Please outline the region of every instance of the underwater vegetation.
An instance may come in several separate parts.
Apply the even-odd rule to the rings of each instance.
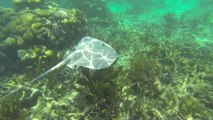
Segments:
[[[0,119],[5,120],[24,119],[43,120],[100,120],[193,120],[211,120],[213,117],[213,62],[213,44],[212,40],[213,36],[213,15],[211,11],[204,9],[206,5],[210,9],[211,0],[199,1],[199,9],[186,11],[180,15],[170,11],[165,13],[159,17],[158,21],[153,23],[142,21],[130,21],[131,25],[123,21],[123,16],[117,15],[109,10],[108,2],[120,3],[120,1],[85,0],[80,2],[72,0],[64,0],[64,3],[69,2],[64,8],[52,1],[34,0],[17,0],[15,3],[15,8],[0,8],[0,96],[4,96],[15,88],[22,88],[0,101]],[[54,65],[63,58],[63,54],[77,43],[79,39],[86,35],[100,39],[109,44],[116,50],[119,56],[115,63],[107,69],[99,70],[93,70],[78,66],[74,70],[67,67],[55,71],[45,78],[32,84],[26,84],[38,75]],[[130,15],[128,19],[133,20],[140,17],[139,15],[152,10],[155,0],[150,1],[146,0],[142,0],[144,4],[147,3],[147,7],[134,6],[142,2],[138,0],[133,0],[130,4],[131,7],[123,15]],[[168,4],[168,1],[161,6]]]
[[[15,4],[17,10],[25,9],[27,7],[30,9],[40,8],[44,6],[44,0],[14,0],[14,4]]]
[[[77,0],[79,1],[73,0],[53,0],[56,2],[61,6],[67,8],[76,8],[81,10],[84,11],[88,18],[96,17],[108,19],[111,18],[111,14],[112,15],[107,6],[107,1],[103,0]]]
[[[60,52],[63,52],[64,48],[69,47],[67,43],[75,43],[74,39],[84,34],[84,25],[86,22],[86,17],[84,13],[80,10],[76,9],[69,9],[71,10],[59,8],[54,4],[48,3],[48,8],[47,6],[42,9],[27,9],[20,8],[20,6],[15,4],[19,11],[7,8],[1,8],[0,17],[1,15],[1,23],[0,21],[1,31],[0,40],[1,52],[5,54],[5,58],[8,61],[13,61],[14,66],[12,67],[15,69],[19,69],[19,67],[23,67],[42,64],[42,62],[45,62],[55,59],[55,63],[59,59],[61,59]],[[39,0],[29,2],[27,4],[23,4],[28,1],[22,0],[24,1],[14,1],[27,8],[28,4],[35,5],[34,2],[38,3],[43,2]],[[6,64],[11,64],[10,62]]]

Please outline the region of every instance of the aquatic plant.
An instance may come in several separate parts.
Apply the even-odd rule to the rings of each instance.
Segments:
[[[172,13],[167,13],[169,14],[165,14],[163,17],[165,21],[165,25],[164,23],[165,27],[164,25],[165,31],[165,35],[168,37],[172,35],[170,34],[172,34],[177,30],[179,25],[179,21],[176,15]]]
[[[1,20],[6,22],[0,24],[2,32],[0,33],[2,34],[0,44],[1,48],[1,52],[6,55],[6,59],[10,60],[14,60],[17,67],[24,67],[35,64],[41,67],[43,62],[47,62],[47,58],[54,57],[56,63],[62,56],[58,57],[57,54],[63,52],[66,48],[70,47],[71,43],[75,41],[69,42],[73,39],[75,39],[85,33],[83,28],[86,22],[86,18],[83,12],[77,9],[73,9],[69,10],[65,9],[57,8],[57,6],[47,7],[45,3],[44,9],[42,9],[13,11],[9,10],[1,10]],[[44,46],[48,49],[45,54],[45,51],[41,52],[35,51],[32,49],[40,49],[34,46]],[[54,51],[54,56],[45,55],[49,51]],[[16,54],[21,52],[19,51],[25,51],[25,58],[20,54]],[[27,58],[26,52],[27,50],[30,56]],[[33,1],[39,3],[44,1]],[[24,59],[28,59],[29,60],[22,60]],[[27,2],[26,0],[22,2]],[[21,2],[23,1],[18,1]]]
[[[95,0],[81,0],[79,1],[71,0],[71,3],[74,8],[77,8],[84,11],[88,18],[95,17],[104,18],[108,18],[108,20],[111,16],[111,13],[108,8],[106,2],[107,1]]]
[[[42,95],[40,91],[36,89],[26,88],[24,88],[10,96],[6,99],[1,100],[0,109],[0,118],[3,119],[27,119],[31,113],[30,108],[37,104],[37,101],[39,97],[42,97]],[[4,86],[1,86],[1,95],[7,94],[14,86],[14,85],[18,85],[24,84],[24,81],[27,81],[27,76],[23,75],[13,75],[12,77],[7,79],[7,81],[5,81]],[[4,90],[6,89],[7,91]],[[1,83],[2,85],[2,82]]]
[[[206,11],[200,12],[192,10],[179,15],[171,11],[161,14],[162,18],[158,19],[156,23],[152,21],[154,19],[140,20],[144,17],[150,18],[150,15],[140,16],[129,16],[125,13],[108,17],[114,19],[103,19],[105,14],[97,18],[93,18],[98,14],[92,14],[88,20],[86,26],[93,29],[87,29],[87,34],[103,40],[113,46],[119,52],[119,58],[114,65],[107,69],[99,71],[96,71],[78,67],[74,70],[66,68],[61,71],[57,71],[50,75],[43,81],[38,81],[29,89],[22,89],[11,97],[15,98],[15,101],[2,101],[0,107],[0,118],[5,119],[17,118],[22,119],[116,119],[120,120],[135,119],[156,119],[160,120],[175,119],[181,120],[186,119],[212,119],[212,90],[213,68],[212,64],[213,58],[211,36],[212,31],[210,27],[212,24],[211,19],[212,13]],[[0,86],[0,94],[3,95],[9,92],[14,85],[23,85],[31,78],[45,69],[51,66],[62,57],[55,58],[55,54],[61,54],[66,48],[71,46],[67,42],[75,42],[74,37],[80,37],[85,34],[84,27],[86,20],[83,11],[75,9],[71,10],[61,8],[55,4],[51,3],[48,9],[45,5],[42,9],[30,9],[17,12],[10,10],[0,10],[0,31],[0,42],[1,48],[0,55],[3,56],[0,61],[6,61],[11,67],[15,66],[22,71],[21,75],[27,75],[18,79],[16,75],[12,80],[5,75],[0,77],[0,82],[6,86]],[[77,7],[88,10],[88,15],[92,12],[100,12],[92,7],[103,3],[98,2],[94,1],[83,1],[83,5],[78,1],[74,1],[69,3]],[[44,66],[43,62],[36,62],[35,66],[39,64],[41,71],[37,72],[35,68],[27,68],[28,73],[16,63],[20,63],[24,66],[28,65],[27,61],[37,61],[41,56],[48,65]],[[140,14],[138,11],[142,11],[151,10],[151,5],[146,8],[142,8],[133,4],[137,5],[138,1],[134,0],[131,5],[137,9],[129,12]],[[131,22],[131,27],[128,27],[123,21],[122,15],[133,18]],[[26,19],[24,23],[17,18],[17,13],[21,16],[21,20]],[[36,53],[35,59],[31,59],[32,53]],[[17,50],[22,60],[17,58]],[[7,113],[15,114],[9,118]],[[208,1],[202,2],[204,7]],[[16,26],[18,30],[11,30]],[[46,47],[42,53],[42,46]],[[167,5],[164,2],[158,5]],[[15,61],[9,62],[13,57]],[[22,15],[24,14],[29,15],[29,17]],[[120,5],[120,1],[116,1]],[[23,56],[27,54],[31,56]],[[52,63],[49,63],[50,59]]]
[[[120,88],[118,84],[121,73],[122,68],[118,68],[116,69],[112,67],[109,68],[109,69],[98,71],[90,72],[87,70],[83,70],[83,75],[85,76],[86,84],[85,84],[87,88],[89,93],[90,93],[87,97],[87,102],[93,106],[91,110],[91,112],[89,112],[86,118],[91,119],[97,119],[101,118],[106,119],[104,118],[115,119],[118,115],[119,111],[118,110],[120,102],[121,96],[120,92]]]
[[[31,9],[40,8],[44,6],[44,0],[14,0],[14,4],[15,4],[17,10],[21,10],[26,8],[27,7]]]
[[[156,60],[153,59],[148,57],[147,55],[146,58],[143,54],[143,52],[137,52],[133,58],[130,64],[131,65],[129,73],[129,78],[131,81],[132,86],[133,84],[133,90],[134,88],[136,95],[138,91],[138,94],[149,97],[148,96],[153,98],[158,96],[160,91],[160,89],[157,83],[161,83],[158,80],[158,79],[160,75],[160,71],[161,73],[160,67]],[[144,85],[143,87],[139,87],[142,85]],[[147,90],[149,91],[146,91]]]

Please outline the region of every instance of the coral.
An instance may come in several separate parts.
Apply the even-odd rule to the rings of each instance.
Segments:
[[[32,47],[27,48],[29,49],[19,49],[17,53],[18,56],[20,61],[20,66],[24,67],[25,66],[32,66],[34,69],[31,70],[34,71],[34,74],[38,74],[42,72],[44,68],[48,68],[52,66],[52,64],[56,64],[57,61],[58,63],[57,59],[62,58],[58,56],[59,54],[60,53],[55,50],[50,49],[43,45],[38,45],[40,46],[35,45]]]
[[[48,48],[48,49],[52,51],[57,48],[58,52],[54,52],[54,56],[56,56],[60,52],[65,52],[63,51],[72,45],[70,41],[85,33],[83,28],[86,22],[86,18],[83,12],[77,9],[71,9],[71,10],[59,8],[56,6],[49,7],[53,4],[48,5],[50,6],[48,7],[44,5],[44,9],[40,9],[30,10],[32,9],[24,10],[20,10],[15,12],[11,10],[1,9],[1,21],[5,21],[5,23],[0,23],[0,27],[2,31],[0,35],[1,39],[0,44],[1,48],[1,52],[2,52],[6,55],[7,59],[16,61],[15,65],[27,66],[30,64],[38,64],[42,62],[34,62],[39,61],[38,57],[44,60],[39,60],[45,62],[44,58],[49,57],[48,55],[52,54],[50,51],[46,54],[45,52],[38,53],[33,50],[35,46],[44,46]],[[25,2],[29,2],[29,4],[34,4],[34,2],[39,4],[43,4],[43,0],[28,1],[22,0],[20,1],[16,1],[17,3],[24,4]],[[54,62],[61,58],[55,57]],[[21,56],[20,53],[26,54]]]
[[[15,43],[17,43],[15,38],[9,37],[3,42],[2,42],[1,46],[13,46],[17,44]]]
[[[53,56],[53,51],[46,48],[46,46],[34,46],[34,47],[27,50],[23,50],[23,49],[18,50],[18,56],[21,60],[22,61],[33,59],[39,59],[39,57],[45,58],[49,58]]]

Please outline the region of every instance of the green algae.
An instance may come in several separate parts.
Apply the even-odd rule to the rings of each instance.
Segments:
[[[50,59],[45,59],[53,57],[53,55],[46,55],[45,51],[38,53],[32,50],[37,46],[45,46],[48,50],[54,51],[54,57],[55,61],[61,59],[56,55],[62,52],[68,47],[70,43],[75,42],[70,40],[77,38],[77,34],[84,34],[83,26],[86,22],[86,18],[83,12],[79,10],[75,9],[67,10],[55,7],[44,7],[44,9],[38,9],[34,10],[28,9],[29,10],[24,9],[24,10],[15,11],[11,9],[1,9],[1,21],[5,21],[5,23],[1,23],[1,42],[0,40],[1,51],[5,53],[8,60],[15,60],[15,64],[20,67],[25,67],[30,65],[41,65],[39,61],[47,62]],[[19,54],[21,50],[22,51],[28,51],[28,53],[23,54]],[[20,1],[19,0],[20,4],[27,5]],[[27,61],[25,59],[31,59],[31,62]],[[55,15],[62,15],[61,18]],[[41,1],[31,1],[34,2],[43,2]],[[52,49],[60,49],[57,51]],[[63,16],[64,13],[67,16]],[[33,5],[35,3],[30,3]],[[22,1],[25,2],[27,1]],[[48,54],[51,52],[47,53]]]
[[[27,7],[31,9],[33,9],[40,8],[44,6],[44,0],[14,0],[14,3],[17,10],[21,10],[26,8]]]
[[[3,119],[101,119],[114,119],[119,120],[136,119],[150,119],[165,120],[176,119],[180,120],[189,119],[211,119],[213,115],[212,108],[212,84],[213,74],[212,65],[213,55],[212,50],[213,46],[211,42],[202,42],[206,40],[211,41],[212,30],[208,27],[212,25],[211,19],[212,14],[206,11],[202,13],[191,11],[187,11],[183,14],[172,11],[167,12],[158,18],[155,23],[150,19],[144,19],[143,23],[136,20],[136,16],[130,17],[126,17],[131,19],[130,25],[125,22],[123,17],[134,14],[138,15],[140,11],[149,11],[151,7],[133,9],[134,5],[138,1],[133,1],[131,9],[122,16],[118,17],[116,13],[114,17],[110,16],[111,19],[103,19],[105,15],[98,14],[94,16],[89,16],[85,24],[86,20],[84,13],[91,15],[92,8],[82,5],[74,4],[80,8],[88,10],[87,12],[75,9],[70,10],[66,9],[62,9],[52,3],[53,7],[46,12],[42,9],[28,10],[18,11],[21,15],[21,19],[16,15],[16,11],[10,10],[0,10],[2,19],[8,20],[8,27],[0,29],[4,32],[0,35],[1,49],[2,54],[1,61],[9,63],[16,61],[17,65],[25,67],[17,67],[19,71],[15,70],[13,75],[9,74],[1,76],[1,96],[7,93],[15,86],[22,86],[37,74],[41,73],[45,69],[53,65],[57,60],[62,58],[61,54],[69,46],[67,42],[83,35],[81,29],[86,26],[90,29],[86,29],[87,34],[102,39],[113,46],[119,52],[119,58],[115,64],[108,69],[99,71],[93,71],[79,67],[73,70],[67,68],[57,71],[41,81],[32,85],[27,85],[27,87],[3,100],[0,106],[0,118]],[[26,53],[14,58],[10,56],[17,56],[17,51]],[[18,30],[10,31],[14,25]],[[208,7],[206,3],[201,1],[202,5]],[[143,14],[146,18],[150,18],[148,14]],[[12,15],[12,22],[7,18]],[[30,68],[28,64],[36,64]],[[93,1],[87,3],[93,6]],[[22,17],[28,21],[22,22]],[[30,57],[23,56],[30,53]],[[7,68],[2,68],[3,73]],[[13,36],[8,36],[9,32]],[[23,14],[29,15],[29,18]],[[103,10],[107,9],[103,6]]]

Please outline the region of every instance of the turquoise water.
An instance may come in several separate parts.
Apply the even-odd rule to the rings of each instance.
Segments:
[[[3,7],[12,7],[13,5],[12,0],[8,0],[6,1],[0,1],[0,6]]]
[[[202,120],[211,120],[213,117],[213,82],[213,4],[212,0],[125,0],[16,0],[12,1],[0,1],[0,118],[2,120],[28,119],[39,120],[65,119],[90,120],[191,120],[195,119]],[[90,39],[83,38],[86,36],[90,36],[96,40],[103,41],[97,43]],[[51,68],[58,63],[60,67]],[[63,59],[67,62],[60,63]],[[102,65],[105,69],[99,69]]]

